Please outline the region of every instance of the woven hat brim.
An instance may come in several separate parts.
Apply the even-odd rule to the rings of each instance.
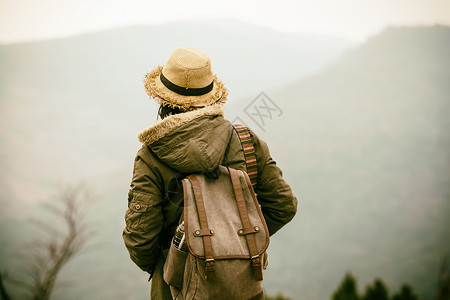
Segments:
[[[198,96],[186,96],[178,94],[170,90],[161,82],[160,77],[163,67],[164,66],[159,66],[154,69],[145,75],[143,80],[145,89],[148,95],[162,105],[179,108],[180,109],[186,111],[192,108],[204,107],[216,103],[223,103],[227,100],[228,92],[221,80],[218,79],[217,75],[213,75],[213,81],[214,83],[213,88],[209,93]]]

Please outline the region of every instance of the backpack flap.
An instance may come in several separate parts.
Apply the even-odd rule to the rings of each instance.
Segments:
[[[202,175],[190,175],[183,180],[184,200],[184,213],[186,241],[191,254],[206,261],[208,270],[208,262],[221,259],[251,259],[255,268],[260,268],[261,256],[267,248],[269,243],[269,232],[248,176],[245,172],[221,166],[219,178],[215,180],[209,179]]]

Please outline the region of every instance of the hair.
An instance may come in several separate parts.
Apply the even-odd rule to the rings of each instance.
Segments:
[[[164,105],[160,105],[158,112],[159,117],[162,119],[166,118],[168,116],[178,114],[184,112],[184,111],[176,107],[172,107]]]

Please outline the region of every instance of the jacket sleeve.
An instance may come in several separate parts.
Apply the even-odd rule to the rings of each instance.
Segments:
[[[271,156],[267,144],[250,131],[256,154],[258,171],[258,180],[255,191],[269,230],[269,234],[272,235],[293,219],[296,213],[298,201],[290,186],[282,176],[282,172]]]
[[[123,232],[123,238],[131,259],[138,266],[143,270],[152,274],[160,252],[158,241],[158,236],[162,229],[163,222],[163,218],[161,210],[162,195],[161,186],[161,177],[157,175],[160,174],[151,166],[148,151],[143,147],[138,153],[134,162],[133,176],[130,190],[128,194],[128,208],[125,215],[125,221],[126,225]]]

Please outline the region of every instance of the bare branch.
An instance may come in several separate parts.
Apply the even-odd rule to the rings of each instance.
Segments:
[[[82,184],[74,187],[64,187],[59,194],[56,202],[44,204],[44,209],[50,214],[50,218],[33,220],[31,221],[51,237],[46,241],[36,241],[24,248],[33,250],[33,253],[23,257],[22,261],[32,258],[28,266],[29,270],[25,273],[29,275],[28,282],[23,282],[8,278],[9,282],[21,287],[30,295],[29,299],[36,300],[48,300],[55,289],[56,279],[62,268],[76,255],[90,249],[86,246],[88,242],[94,235],[93,231],[89,227],[85,219],[87,198],[88,194]],[[11,300],[4,285],[5,273],[0,272],[0,294],[4,300]],[[61,286],[71,285],[73,282],[66,283]]]
[[[66,232],[62,231],[62,226],[56,227],[43,221],[38,223],[41,227],[47,230],[52,236],[51,240],[44,244],[44,255],[36,255],[36,264],[40,268],[35,268],[33,273],[34,281],[34,285],[31,298],[34,300],[48,300],[54,289],[57,276],[64,265],[73,258],[75,254],[81,250],[92,236],[89,233],[88,227],[84,219],[85,210],[82,204],[82,196],[86,194],[82,187],[67,187],[59,194],[59,203],[63,205],[51,204],[47,204],[45,207],[49,212],[64,223],[66,227]]]

